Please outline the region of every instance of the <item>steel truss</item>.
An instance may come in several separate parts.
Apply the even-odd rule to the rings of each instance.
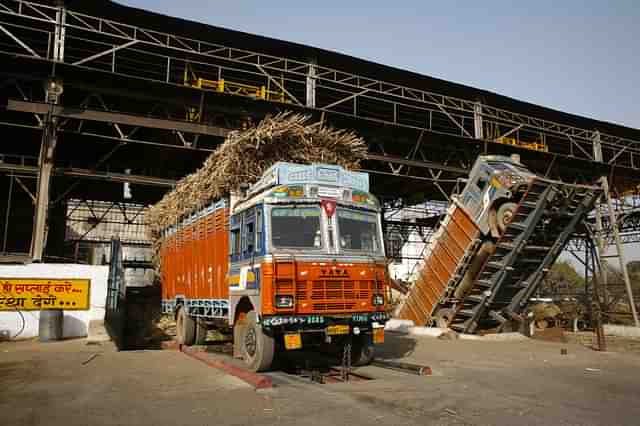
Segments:
[[[514,132],[527,133],[541,137],[549,148],[550,153],[594,161],[592,146],[594,140],[599,139],[603,152],[602,163],[635,168],[640,148],[640,142],[600,132],[595,129],[585,129],[526,115],[485,104],[401,85],[311,63],[244,50],[148,29],[55,7],[19,0],[0,0],[0,29],[7,37],[7,42],[0,44],[0,51],[34,59],[54,60],[62,54],[64,64],[181,86],[185,84],[183,71],[188,63],[200,77],[211,80],[226,80],[261,86],[269,83],[285,93],[286,103],[302,107],[313,107],[318,110],[388,124],[470,139],[481,139],[493,143],[497,138],[484,136],[490,134],[503,136]]]
[[[133,203],[96,201],[71,199],[67,201],[66,226],[66,240],[70,242],[79,242],[108,243],[116,236],[125,245],[135,245],[150,246],[151,242],[148,235],[145,220],[146,206]]]

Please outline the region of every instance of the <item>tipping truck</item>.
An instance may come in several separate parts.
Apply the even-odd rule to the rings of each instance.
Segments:
[[[280,162],[269,168],[257,182],[243,191],[215,201],[162,232],[160,262],[163,312],[176,317],[178,343],[185,345],[202,344],[210,327],[233,332],[233,355],[242,358],[250,370],[259,371],[270,369],[276,352],[306,348],[317,348],[330,351],[349,345],[352,365],[365,364],[373,359],[373,345],[384,342],[384,325],[388,317],[385,309],[388,281],[381,227],[380,204],[369,191],[369,176],[365,173],[348,171],[338,166],[322,164],[304,165]]]
[[[395,317],[412,320],[418,325],[433,325],[461,332],[522,330],[527,321],[523,316],[527,304],[576,229],[593,208],[602,191],[599,186],[571,184],[538,176],[521,164],[517,156],[480,156],[475,162],[462,193],[451,197],[451,202],[442,220],[427,246],[421,269],[417,278],[395,311]]]

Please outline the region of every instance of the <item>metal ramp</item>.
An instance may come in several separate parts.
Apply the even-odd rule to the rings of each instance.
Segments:
[[[535,178],[522,192],[522,197],[513,216],[504,233],[497,243],[495,252],[489,257],[472,288],[459,300],[451,300],[441,303],[441,308],[450,309],[449,326],[459,332],[472,333],[479,327],[483,329],[502,328],[513,320],[521,320],[520,314],[550,268],[562,251],[576,227],[593,207],[601,192],[599,188],[591,186],[575,185],[539,178]]]

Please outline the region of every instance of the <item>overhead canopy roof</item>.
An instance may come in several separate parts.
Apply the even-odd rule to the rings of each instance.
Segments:
[[[339,53],[300,44],[223,28],[168,16],[149,11],[123,5],[107,0],[66,0],[67,6],[75,11],[160,31],[213,42],[247,50],[304,61],[316,61],[318,64],[418,89],[430,91],[464,99],[477,100],[492,106],[565,124],[591,130],[596,130],[632,140],[640,141],[640,130],[559,111],[476,88],[380,64]],[[50,0],[43,3],[55,3]]]

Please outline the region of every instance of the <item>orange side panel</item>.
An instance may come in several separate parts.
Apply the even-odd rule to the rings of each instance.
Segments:
[[[441,228],[437,239],[433,243],[431,252],[427,254],[414,286],[410,290],[398,313],[399,318],[412,320],[418,325],[424,325],[429,322],[436,306],[446,292],[450,281],[453,277],[465,254],[472,247],[473,243],[479,236],[479,230],[470,216],[461,208],[456,206],[449,213],[448,222]]]
[[[171,299],[178,295],[196,299],[228,299],[228,286],[225,279],[228,268],[228,209],[219,209],[180,229],[174,234],[168,237],[163,241],[160,253],[161,265],[162,295],[163,299]]]

